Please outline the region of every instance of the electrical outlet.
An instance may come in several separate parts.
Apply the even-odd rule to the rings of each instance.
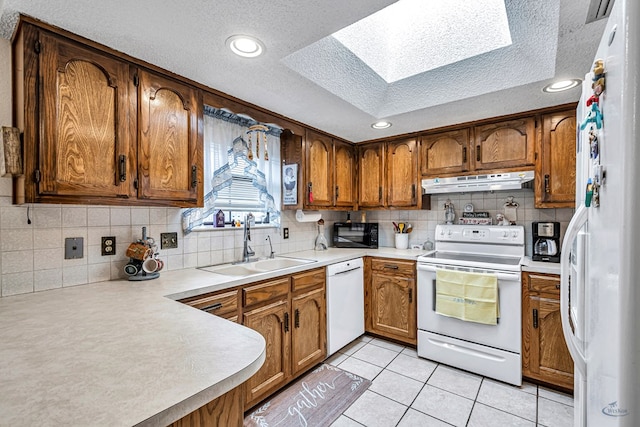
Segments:
[[[283,239],[288,239],[289,237],[289,228],[283,228]]]
[[[116,253],[116,240],[115,236],[110,236],[104,237],[104,235],[101,239],[102,244],[101,245],[101,250],[102,256],[115,255]]]
[[[65,259],[78,259],[83,258],[83,240],[82,236],[77,238],[65,238]]]
[[[162,233],[160,234],[161,242],[161,249],[170,249],[177,248],[178,246],[178,241],[177,232],[171,232],[167,233]]]

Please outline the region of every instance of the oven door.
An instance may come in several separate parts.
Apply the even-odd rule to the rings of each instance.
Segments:
[[[511,352],[520,354],[521,350],[521,276],[520,272],[479,269],[446,265],[418,263],[418,292],[418,329]],[[455,318],[437,314],[435,310],[436,278],[436,271],[439,267],[460,271],[493,274],[497,275],[499,310],[500,316],[497,326],[465,321]]]

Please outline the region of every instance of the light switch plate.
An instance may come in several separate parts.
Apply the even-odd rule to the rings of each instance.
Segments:
[[[83,237],[79,237],[75,238],[65,238],[65,259],[79,259],[83,258]]]

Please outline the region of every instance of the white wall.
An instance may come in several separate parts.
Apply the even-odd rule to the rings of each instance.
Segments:
[[[193,232],[185,237],[181,228],[181,209],[175,208],[120,207],[36,204],[19,206],[12,205],[10,178],[0,178],[0,296],[4,297],[12,295],[123,278],[122,268],[128,259],[123,255],[129,243],[141,237],[141,226],[146,226],[148,235],[158,240],[161,232],[178,232],[179,248],[159,251],[167,271],[240,260],[242,249],[242,229],[229,229],[206,232]],[[488,210],[493,216],[500,211],[507,196],[512,195],[520,205],[518,222],[527,226],[527,249],[530,253],[530,222],[536,220],[557,220],[563,222],[563,231],[571,216],[572,209],[533,210],[533,194],[529,189],[506,193],[485,193],[450,196],[459,215],[464,204],[473,202],[477,211]],[[380,246],[394,246],[392,221],[411,222],[414,229],[410,236],[410,244],[423,242],[428,238],[433,239],[436,223],[444,221],[443,205],[448,196],[432,197],[432,211],[367,211],[367,221],[380,223]],[[258,255],[267,255],[269,251],[266,235],[270,235],[276,252],[280,254],[312,249],[318,227],[313,223],[297,223],[293,211],[285,211],[281,226],[290,228],[290,238],[284,241],[281,229],[257,229],[252,232],[252,246]],[[10,41],[0,38],[0,125],[11,125],[11,66]],[[64,260],[64,240],[68,237],[83,237],[85,242],[85,255],[82,259]],[[116,256],[100,256],[101,236],[117,236]],[[325,233],[329,242],[333,221],[346,219],[345,212],[322,212],[326,222]],[[351,220],[360,221],[360,213],[354,213]],[[31,223],[26,222],[28,210]]]

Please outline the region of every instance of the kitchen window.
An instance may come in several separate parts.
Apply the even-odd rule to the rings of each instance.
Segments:
[[[248,116],[234,113],[227,110],[205,106],[204,117],[204,166],[205,188],[204,207],[183,210],[183,228],[186,233],[196,230],[211,230],[215,224],[215,215],[221,209],[225,216],[225,227],[232,227],[244,221],[245,214],[251,213],[255,216],[257,226],[280,226],[280,205],[281,193],[280,128],[270,124],[260,124]]]

